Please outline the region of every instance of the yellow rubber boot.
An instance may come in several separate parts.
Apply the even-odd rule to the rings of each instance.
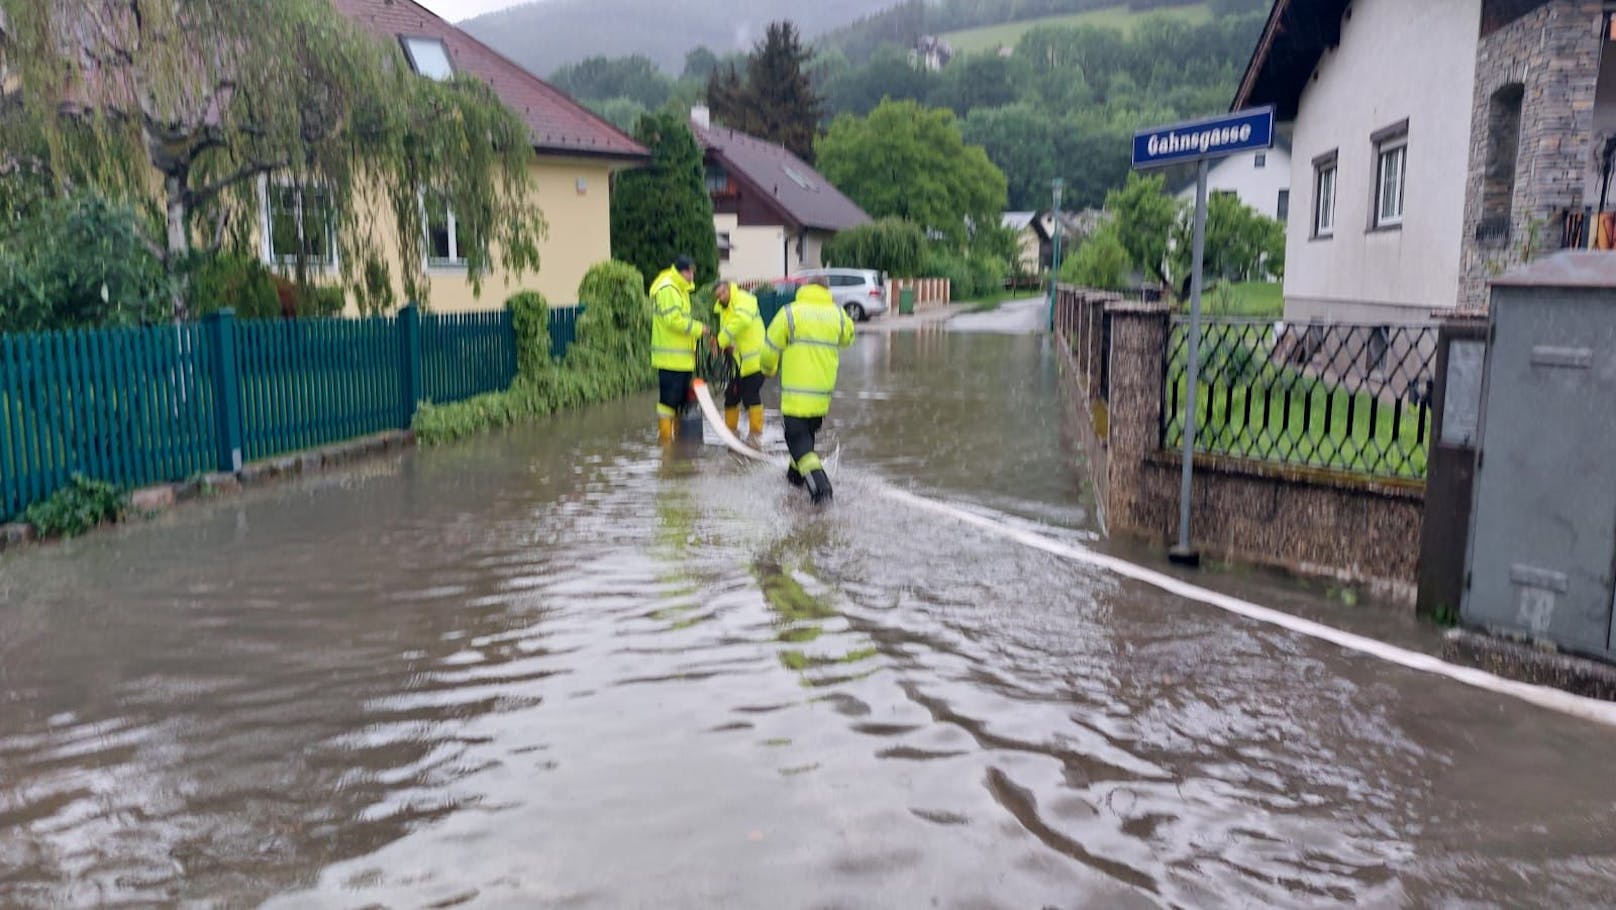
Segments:
[[[674,429],[675,419],[670,416],[665,416],[659,415],[658,420],[658,435],[659,443],[666,445],[672,443],[674,436]]]
[[[754,442],[761,443],[764,427],[764,407],[760,405],[748,408],[749,428],[751,437]]]
[[[724,413],[724,422],[729,431],[733,434],[738,432],[740,412],[740,408],[738,407],[726,407]]]

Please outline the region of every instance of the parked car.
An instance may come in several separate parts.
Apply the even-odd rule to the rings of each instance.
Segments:
[[[857,322],[886,313],[889,307],[888,290],[879,271],[843,268],[826,268],[801,271],[790,278],[800,285],[806,279],[825,278],[836,302]]]

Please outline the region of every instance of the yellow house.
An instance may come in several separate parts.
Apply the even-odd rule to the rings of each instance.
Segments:
[[[554,305],[574,304],[579,283],[590,266],[611,258],[610,211],[611,174],[646,162],[650,154],[630,137],[550,85],[411,0],[332,0],[334,7],[362,29],[383,40],[398,42],[407,60],[423,77],[443,79],[460,72],[480,78],[529,126],[536,155],[532,167],[537,199],[550,228],[540,245],[540,270],[517,277],[496,270],[483,277],[481,298],[475,296],[466,272],[452,212],[428,208],[428,227],[423,242],[432,311],[447,312],[495,309],[515,290],[539,290]],[[259,187],[259,252],[272,267],[282,266],[295,242],[308,220],[301,216],[310,191],[265,180]],[[383,248],[390,252],[395,279],[399,268],[391,218],[382,217]],[[325,243],[325,256],[336,257],[335,244]]]

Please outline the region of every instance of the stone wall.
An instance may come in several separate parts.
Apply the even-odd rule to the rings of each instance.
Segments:
[[[1463,311],[1485,310],[1487,281],[1521,262],[1529,242],[1536,252],[1559,247],[1566,211],[1579,211],[1590,202],[1584,194],[1596,155],[1594,108],[1601,56],[1602,0],[1551,0],[1508,22],[1522,5],[1516,0],[1483,0],[1484,31],[1478,49],[1458,306]],[[1503,177],[1509,137],[1518,131],[1513,194],[1500,194],[1496,183]],[[1499,120],[1497,98],[1507,99],[1515,86],[1522,88],[1519,125]]]
[[[1343,473],[1198,455],[1191,509],[1193,543],[1210,557],[1272,567],[1364,587],[1377,596],[1412,605],[1415,598],[1424,502],[1423,483],[1378,481]],[[1171,544],[1177,535],[1181,463],[1178,454],[1161,448],[1162,358],[1170,327],[1170,310],[1164,305],[1123,301],[1111,296],[1063,289],[1056,312],[1068,388],[1085,399],[1094,420],[1078,438],[1087,447],[1108,533],[1140,537],[1154,544]],[[1081,331],[1085,318],[1099,308],[1108,324],[1104,400],[1095,400],[1096,376],[1085,367],[1082,355],[1094,336]]]

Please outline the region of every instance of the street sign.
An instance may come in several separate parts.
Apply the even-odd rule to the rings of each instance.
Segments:
[[[1274,147],[1274,108],[1266,107],[1210,119],[1139,131],[1134,138],[1132,162],[1134,169],[1143,169],[1224,157],[1244,151],[1268,149]]]
[[[1184,404],[1184,436],[1181,469],[1179,540],[1168,556],[1175,564],[1198,565],[1200,555],[1191,547],[1191,508],[1200,358],[1201,312],[1209,166],[1212,160],[1247,151],[1272,148],[1274,141],[1274,110],[1268,107],[1224,116],[1143,131],[1135,135],[1133,147],[1133,168],[1139,170],[1192,162],[1198,165],[1194,219],[1187,377],[1188,390]]]

